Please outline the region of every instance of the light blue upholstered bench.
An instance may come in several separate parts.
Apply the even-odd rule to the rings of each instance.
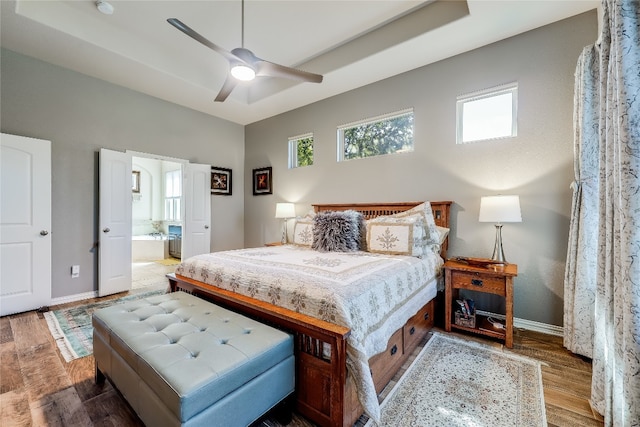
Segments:
[[[104,381],[105,376],[112,382],[147,426],[247,426],[271,409],[294,391],[294,371],[293,338],[288,334],[183,292],[182,291],[133,301],[98,310],[93,315],[93,343],[96,366],[96,381]]]

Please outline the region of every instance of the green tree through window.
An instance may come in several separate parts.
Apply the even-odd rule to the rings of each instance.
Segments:
[[[410,151],[413,151],[414,129],[414,117],[413,112],[405,112],[395,116],[387,117],[373,121],[365,122],[352,126],[339,129],[343,145],[343,160],[348,160],[394,153]]]
[[[289,169],[294,168],[313,165],[314,138],[312,134],[299,135],[301,136],[291,137],[288,139],[289,149]]]
[[[308,166],[313,165],[313,136],[308,138],[304,138],[297,140],[297,153],[298,167],[304,166]]]

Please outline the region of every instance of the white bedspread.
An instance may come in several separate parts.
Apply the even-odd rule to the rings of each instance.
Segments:
[[[280,246],[226,251],[196,256],[186,260],[177,267],[176,274],[249,296],[352,329],[347,343],[348,367],[358,386],[359,398],[369,416],[377,420],[379,416],[379,407],[368,365],[368,358],[384,350],[391,335],[424,305],[436,295],[436,283],[443,261],[438,254],[421,258],[406,256],[391,256],[360,252],[319,252],[297,246]]]

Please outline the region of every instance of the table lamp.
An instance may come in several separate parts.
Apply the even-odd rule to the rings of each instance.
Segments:
[[[522,222],[521,211],[520,209],[519,196],[515,195],[499,195],[497,196],[491,196],[481,197],[479,216],[479,222],[494,222],[496,229],[496,236],[493,254],[491,259],[500,263],[507,263],[503,252],[501,232],[503,222]]]
[[[293,203],[276,203],[276,211],[275,218],[280,218],[284,219],[283,227],[282,236],[281,240],[282,244],[286,244],[288,242],[287,229],[287,219],[295,217],[295,207]]]

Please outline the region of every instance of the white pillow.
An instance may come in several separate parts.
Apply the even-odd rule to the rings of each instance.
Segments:
[[[301,219],[295,221],[293,236],[293,244],[301,246],[311,247],[313,240],[313,219]]]
[[[450,229],[445,227],[443,227],[436,225],[436,228],[439,235],[439,245],[443,245],[450,231]]]
[[[430,203],[427,201],[406,211],[389,216],[395,218],[400,218],[419,214],[423,216],[426,236],[426,245],[432,247],[438,254],[440,250],[440,235],[437,230]]]
[[[392,255],[407,255],[420,257],[425,254],[426,247],[425,242],[425,230],[423,217],[419,214],[403,217],[405,218],[381,217],[375,218],[367,221],[367,251],[374,253],[378,253]]]

